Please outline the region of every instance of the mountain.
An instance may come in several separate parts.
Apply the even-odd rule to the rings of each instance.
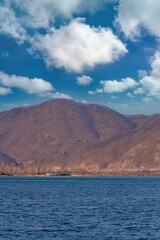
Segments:
[[[159,130],[160,122],[160,115],[156,115],[151,117],[150,117],[144,121],[141,125],[125,134],[116,138],[109,142],[105,141],[95,146],[88,151],[87,157],[94,156],[91,161],[95,161],[97,158],[101,159],[102,165],[102,170],[111,174],[116,174],[117,171],[120,175],[129,173],[127,174],[141,173],[148,174],[155,173],[153,174],[160,173],[160,128]]]
[[[81,174],[124,175],[143,173],[145,174],[156,173],[160,168],[160,132],[159,128],[160,122],[160,115],[146,116],[141,115],[131,116],[125,116],[110,109],[104,106],[93,104],[84,104],[68,100],[60,99],[56,99],[34,106],[14,109],[0,113],[0,151],[14,159],[17,165],[13,170],[18,174],[62,173]]]
[[[22,163],[20,164],[19,164],[15,161],[16,160],[7,155],[2,152],[0,152],[0,175],[9,174],[9,175],[12,174],[13,171],[22,170],[20,169],[24,166],[23,165]]]

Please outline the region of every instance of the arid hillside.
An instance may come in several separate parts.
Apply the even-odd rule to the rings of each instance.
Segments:
[[[12,168],[12,174],[30,174],[61,173],[67,172],[71,174],[91,174],[118,175],[137,174],[141,173],[148,174],[160,171],[160,115],[149,116],[149,117],[139,115],[137,116],[125,116],[103,106],[91,104],[86,104],[78,103],[70,100],[59,99],[53,100],[30,107],[14,109],[0,113],[0,151],[14,161],[14,172]],[[3,162],[3,169],[0,171],[5,173],[5,169],[11,168],[12,164],[7,161],[5,157],[0,157],[0,163]]]

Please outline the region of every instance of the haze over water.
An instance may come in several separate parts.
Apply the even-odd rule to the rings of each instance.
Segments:
[[[160,177],[73,177],[48,177],[44,178],[30,177],[0,177],[0,239],[24,240],[39,239],[75,240],[82,239],[86,240],[95,239],[118,239],[122,240],[135,239],[160,239]]]

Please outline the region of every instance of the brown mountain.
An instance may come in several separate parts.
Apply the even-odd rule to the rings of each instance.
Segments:
[[[14,159],[17,164],[17,167],[14,166],[14,172],[18,174],[25,173],[69,172],[72,174],[107,174],[111,175],[136,174],[142,173],[147,174],[158,172],[160,168],[160,132],[159,128],[160,122],[160,115],[156,115],[148,117],[139,115],[137,116],[125,116],[103,106],[91,104],[84,104],[62,99],[49,101],[35,106],[23,108],[19,108],[0,113],[0,151]]]
[[[7,155],[2,152],[0,152],[0,175],[9,174],[13,174],[11,173],[15,170],[18,170],[19,169],[20,171],[23,166],[23,164],[20,164],[15,161],[16,160]]]
[[[102,165],[102,170],[105,172],[116,174],[116,172],[121,174],[133,173],[131,174],[138,173],[150,174],[153,173],[160,173],[160,128],[159,130],[160,122],[160,115],[157,115],[150,117],[146,120],[139,126],[133,130],[130,131],[122,136],[118,136],[109,141],[105,141],[98,144],[89,150],[86,157],[93,156],[91,161],[96,161],[97,158],[101,159]]]

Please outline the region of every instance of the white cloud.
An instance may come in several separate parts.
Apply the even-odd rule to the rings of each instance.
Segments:
[[[100,88],[96,89],[96,92],[99,93],[103,93],[105,91],[103,90],[105,89]],[[102,84],[101,81],[100,83]]]
[[[0,95],[7,95],[11,93],[12,93],[11,89],[9,88],[0,87]]]
[[[20,24],[16,18],[15,13],[11,8],[7,8],[7,7],[0,6],[0,33],[11,37],[15,39],[20,43],[22,43],[26,38],[26,32],[25,30]]]
[[[133,98],[136,96],[130,92],[128,92],[127,95],[128,97]]]
[[[151,96],[155,96],[160,97],[160,51],[157,51],[154,56],[151,60],[151,70],[150,74],[147,75],[143,77],[140,81],[141,84],[143,89]]]
[[[95,92],[90,90],[88,92],[89,95],[95,95]]]
[[[46,29],[50,27],[49,26],[53,25],[56,18],[59,17],[67,19],[71,19],[74,13],[75,14],[80,14],[86,12],[94,12],[100,9],[103,4],[112,2],[116,2],[116,0],[94,0],[90,1],[82,0],[31,0],[5,0],[2,5],[12,11],[17,17],[17,21],[22,24],[23,28],[31,28],[35,29],[44,28]]]
[[[94,80],[90,77],[85,75],[80,76],[82,77],[77,77],[77,84],[80,85],[86,86],[84,85],[88,85]]]
[[[159,25],[160,19],[160,13],[159,15],[160,9],[160,1],[158,0],[119,0],[118,13],[117,22],[122,30],[126,36],[126,37],[134,39],[136,37],[140,37],[142,29],[146,30],[149,34],[157,37],[160,38],[160,29]]]
[[[128,92],[127,95],[129,97],[134,97],[134,95],[144,95],[144,94],[148,97],[143,97],[144,101],[151,99],[150,97],[155,97],[159,99],[160,99],[160,51],[157,51],[151,59],[150,61],[151,65],[151,71],[147,73],[146,71],[140,71],[139,74],[140,80],[138,81],[133,80],[135,79],[127,78],[121,80],[123,81],[111,80],[105,80],[100,82],[102,86],[103,87],[95,91],[99,93],[104,92],[110,93],[117,92],[122,92],[129,89],[133,89],[133,92]]]
[[[126,79],[122,79],[122,81],[112,80],[104,80],[99,83],[102,85],[102,89],[98,89],[97,93],[98,92],[101,92],[98,90],[102,90],[102,92],[109,93],[119,92],[123,92],[129,89],[134,88],[137,86],[137,82],[133,79],[129,78],[124,78]]]
[[[140,94],[144,94],[145,92],[145,91],[142,87],[138,87],[136,90],[135,89],[133,93],[136,95]]]
[[[84,19],[75,19],[67,25],[63,26],[59,29],[54,29],[49,33],[43,36],[39,35],[35,38],[33,44],[35,49],[39,50],[42,54],[47,66],[52,67],[63,68],[68,71],[75,72],[82,72],[84,69],[93,68],[98,64],[105,64],[110,63],[118,59],[119,57],[127,52],[125,45],[114,35],[111,29],[90,27],[90,26],[84,23]]]
[[[143,77],[147,76],[147,72],[143,70],[139,70],[138,73],[139,78],[143,78]]]
[[[152,76],[147,76],[139,81],[141,82],[141,83],[143,87],[146,91],[147,92],[151,95],[156,95],[158,94],[159,96],[160,92],[160,78],[155,78]]]
[[[4,87],[13,88],[17,88],[26,92],[30,94],[41,94],[52,91],[53,90],[53,86],[48,82],[42,79],[36,78],[30,79],[26,77],[19,76],[13,75],[9,75],[5,73],[0,71],[0,85]]]
[[[4,34],[15,39],[19,43],[28,42],[32,45],[33,43],[32,50],[40,51],[48,67],[53,67],[62,68],[72,72],[82,72],[84,69],[93,68],[98,64],[107,64],[119,59],[119,57],[127,52],[125,45],[114,35],[111,29],[101,27],[95,28],[84,23],[81,18],[73,20],[72,21],[74,14],[83,14],[84,12],[88,12],[92,13],[100,9],[105,3],[117,2],[117,0],[93,0],[91,1],[81,0],[16,0],[3,0],[0,5],[0,34]],[[68,25],[64,25],[57,29],[53,28],[55,20],[60,18],[63,20],[72,20]],[[42,35],[41,27],[45,30]]]
[[[72,99],[72,97],[64,93],[58,92],[51,92],[44,95],[47,96],[50,98],[57,98],[68,99]]]

